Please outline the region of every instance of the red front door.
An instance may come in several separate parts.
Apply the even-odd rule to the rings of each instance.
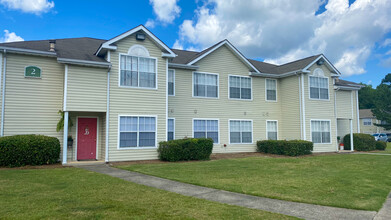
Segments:
[[[96,159],[96,150],[97,144],[96,140],[97,136],[97,118],[78,118],[78,124],[77,145],[77,160],[87,160]]]

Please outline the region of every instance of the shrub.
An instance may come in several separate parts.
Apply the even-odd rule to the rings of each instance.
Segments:
[[[61,149],[59,140],[57,138],[40,135],[16,135],[14,136],[8,136],[0,138],[0,166],[9,166],[11,167],[29,165],[37,165],[50,164],[57,163],[59,159]]]
[[[158,150],[159,158],[160,160],[174,162],[174,161],[195,160],[206,160],[210,159],[210,156],[212,152],[213,146],[213,141],[210,137],[209,139],[205,138],[190,138],[188,139],[183,139],[167,141],[160,142]]]
[[[376,150],[385,150],[387,146],[387,143],[382,141],[377,141],[375,147],[376,145]]]
[[[313,149],[313,143],[308,141],[298,140],[293,140],[289,141],[283,140],[264,140],[262,141],[258,141],[257,144],[257,151],[260,152],[274,154],[292,156],[297,156],[302,155],[311,154]]]
[[[359,133],[355,133],[354,132],[353,137],[354,150],[361,151],[371,151],[376,149],[376,143],[375,139],[372,135]],[[344,136],[343,141],[344,145],[344,149],[348,150],[351,149],[350,144],[350,134],[348,134]]]

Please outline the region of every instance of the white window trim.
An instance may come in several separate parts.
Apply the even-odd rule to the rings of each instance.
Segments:
[[[277,83],[278,85],[277,79],[267,78],[265,78],[265,100],[268,102],[277,102],[278,100],[278,87]],[[276,82],[276,100],[268,100],[267,97],[267,80],[272,80]]]
[[[193,98],[210,99],[219,99],[220,93],[219,88],[220,90],[219,81],[219,74],[217,73],[203,72],[197,71],[193,71],[192,74],[192,96]],[[198,96],[194,96],[194,74],[196,73],[200,73],[204,74],[217,75],[217,97],[208,97]]]
[[[144,58],[153,59],[156,61],[155,64],[155,68],[156,72],[155,77],[155,84],[156,82],[155,88],[142,87],[136,86],[138,87],[132,86],[125,86],[121,85],[121,56],[133,56],[128,54],[122,53],[117,53],[119,54],[118,57],[119,61],[118,62],[118,87],[123,88],[141,89],[146,90],[158,90],[158,59],[155,57],[148,57],[138,56],[134,56],[132,57]],[[138,76],[138,86],[140,78],[138,74]],[[138,65],[139,67],[139,63],[138,61]]]
[[[173,95],[168,94],[168,96],[175,96],[175,86],[176,88],[175,83],[175,79],[176,73],[175,69],[168,69],[167,73],[168,75],[168,71],[171,70],[173,71]],[[168,86],[168,79],[167,81],[167,88]]]
[[[158,116],[156,115],[146,115],[128,114],[118,114],[118,119],[117,138],[117,150],[131,150],[150,149],[156,149],[157,147],[157,128],[159,123],[158,122]],[[120,147],[120,117],[154,117],[155,119],[155,146],[147,147]],[[139,142],[139,124],[137,127],[137,142]]]
[[[168,118],[167,119],[167,130],[166,134],[167,132],[166,137],[166,141],[168,141],[168,131],[169,133],[168,128],[168,120],[171,119],[173,120],[173,140],[175,140],[175,136],[176,124],[175,126],[176,122],[175,118],[170,118],[172,117]]]
[[[373,125],[372,120],[371,118],[363,118],[363,126],[372,126]],[[371,124],[367,125],[369,124],[365,124],[365,119],[369,120],[367,119],[369,119]]]
[[[326,143],[313,143],[315,146],[315,144],[317,145],[332,144],[333,136],[332,138],[331,124],[331,120],[329,119],[310,119],[310,140],[312,143],[312,121],[327,121],[329,122],[330,138],[330,142]]]
[[[228,77],[228,99],[230,100],[234,100],[249,101],[253,101],[253,84],[252,77],[248,76],[237,75],[229,74]],[[230,98],[230,78],[231,76],[235,77],[250,78],[250,82],[251,88],[250,86],[251,92],[251,99],[234,98]],[[240,88],[241,90],[241,87]]]
[[[197,120],[217,120],[218,124],[218,143],[212,143],[215,145],[220,144],[220,120],[216,118],[193,118],[192,121],[192,138],[194,138],[194,121]]]
[[[266,140],[269,140],[268,131],[268,125],[267,127],[268,123],[269,122],[276,122],[277,130],[277,140],[279,140],[279,131],[278,124],[278,120],[266,120]]]
[[[251,119],[229,119],[228,122],[228,141],[230,145],[249,145],[254,143],[253,126],[253,120]],[[247,122],[250,121],[251,123],[251,134],[252,136],[251,143],[231,143],[230,136],[231,129],[230,124],[231,121],[243,121]]]
[[[312,75],[308,75],[307,81],[308,85],[308,96],[310,100],[323,101],[330,101],[330,89],[329,78],[324,76],[318,76]],[[321,99],[311,98],[310,83],[310,77],[326,78],[327,79],[328,91],[328,99]]]

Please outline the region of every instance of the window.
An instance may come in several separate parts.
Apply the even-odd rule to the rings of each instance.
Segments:
[[[248,143],[252,143],[252,121],[244,120],[231,120],[229,121],[230,131],[230,142],[231,144]]]
[[[367,126],[371,126],[372,124],[372,119],[370,118],[364,118],[363,121],[363,125]]]
[[[152,58],[149,58],[133,56],[124,55],[120,54],[120,86],[138,87],[143,88],[156,88],[156,59]]]
[[[156,147],[156,117],[149,117],[127,116],[120,116],[119,125],[119,148],[140,147]]]
[[[175,94],[175,70],[169,69],[168,72],[168,95],[174,96]]]
[[[311,123],[312,143],[331,143],[330,123],[330,121],[314,120],[313,120],[312,119]]]
[[[278,138],[278,122],[276,121],[267,121],[267,139],[270,140],[277,140]]]
[[[250,81],[253,80],[249,77],[233,76],[229,76],[229,98],[234,99],[246,99],[250,100],[252,98],[251,91],[251,87],[252,82]]]
[[[328,84],[328,78],[318,77],[313,76],[309,76],[310,86],[310,98],[313,99],[327,100],[329,99]]]
[[[175,119],[168,119],[167,124],[168,122],[167,129],[167,138],[168,142],[170,140],[174,140],[175,136],[174,138],[175,134]]]
[[[266,100],[269,101],[277,101],[277,80],[273,79],[266,79]]]
[[[194,119],[193,124],[193,137],[196,138],[212,138],[214,142],[215,143],[219,143],[219,137],[218,133],[219,131],[218,120],[210,120]]]
[[[218,96],[218,75],[214,74],[208,74],[204,73],[194,72],[193,77],[193,95],[196,97],[204,97],[217,98]]]

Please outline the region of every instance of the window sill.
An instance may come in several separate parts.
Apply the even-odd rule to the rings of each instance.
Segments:
[[[138,87],[126,86],[119,86],[119,88],[134,89],[149,90],[158,90],[157,86],[156,88],[141,87]]]
[[[252,97],[251,99],[247,99],[233,98],[228,98],[228,100],[232,100],[241,101],[253,101]]]
[[[192,96],[192,98],[206,99],[216,99],[216,100],[220,98],[218,97],[208,97],[196,96]]]
[[[136,150],[151,149],[157,149],[157,147],[155,146],[151,147],[124,147],[120,148],[122,147],[117,147],[118,150]]]

